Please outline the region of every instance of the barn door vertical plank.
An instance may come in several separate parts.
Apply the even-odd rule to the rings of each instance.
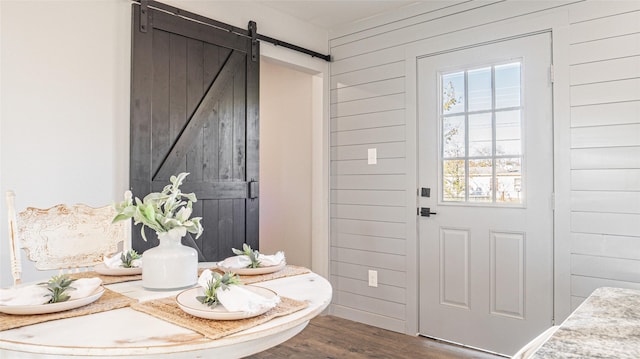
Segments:
[[[204,233],[200,240],[196,242],[200,247],[207,261],[217,260],[223,258],[219,251],[218,243],[219,233],[218,225],[219,221],[219,200],[205,200],[203,204],[203,227],[206,234],[206,237]]]
[[[234,97],[233,101],[234,105],[234,110],[233,155],[233,180],[247,181],[246,174],[246,60],[249,56],[245,56],[245,62],[235,74],[234,79]],[[232,242],[234,248],[241,248],[246,238],[245,232],[246,222],[246,212],[245,199],[237,199],[233,201],[233,237]]]
[[[179,136],[187,120],[187,42],[185,37],[171,33],[170,40],[170,67],[169,71],[170,79],[170,87],[169,112],[170,124],[169,133],[173,144]],[[186,171],[186,158],[183,158],[177,167],[174,174]],[[158,181],[167,182],[170,178],[154,178]]]
[[[218,140],[219,136],[218,132],[219,126],[218,119],[219,105],[215,105],[214,109],[209,115],[209,119],[205,123],[203,129],[203,178],[206,184],[218,179]],[[218,244],[219,201],[214,199],[207,199],[203,201],[203,226],[206,232],[200,241],[200,245],[207,260],[216,260],[220,258]],[[219,72],[224,59],[221,60],[220,47],[206,43],[205,42],[203,52],[204,59],[203,74],[204,89],[209,88],[211,84]]]
[[[130,189],[135,193],[150,193],[150,182],[152,173],[151,162],[151,142],[150,123],[152,103],[151,94],[153,77],[152,68],[149,64],[153,63],[152,54],[153,45],[152,41],[154,32],[152,27],[148,27],[146,32],[140,32],[140,4],[132,4],[132,60],[130,122],[130,170],[129,179]],[[135,249],[141,252],[149,247],[141,238],[138,228],[132,228],[132,244]]]
[[[221,97],[219,101],[219,116],[218,151],[219,157],[218,180],[221,182],[228,182],[232,180],[233,128],[233,91],[227,91]],[[228,199],[219,200],[218,242],[220,255],[225,256],[233,254],[230,249],[233,247],[233,201]],[[231,82],[230,86],[234,85]]]
[[[201,100],[204,93],[204,42],[193,39],[187,39],[187,119],[191,118]],[[186,181],[203,181],[203,169],[204,159],[203,136],[204,128],[201,128],[192,148],[187,154],[186,163],[186,169],[190,174]],[[203,207],[203,199],[199,199],[193,206],[193,216],[202,217]]]
[[[242,244],[245,243],[246,237],[245,229],[246,227],[246,199],[234,199],[233,202],[233,239],[232,237],[233,248],[242,248]]]
[[[234,214],[233,207],[233,199],[224,199],[218,200],[219,204],[218,231],[218,254],[223,258],[234,255],[230,248],[234,248],[233,235]]]
[[[246,175],[247,181],[257,181],[259,189],[259,81],[260,61],[251,61],[248,56],[246,66],[246,115],[247,119],[246,128]],[[246,236],[245,241],[253,248],[259,248],[259,197],[251,199],[245,199],[246,203],[246,223],[245,228]],[[259,42],[256,50],[259,55]]]
[[[192,116],[204,93],[204,50],[202,41],[191,39],[187,39],[187,119]],[[202,128],[195,141],[195,146],[187,153],[187,170],[190,174],[189,179],[193,181],[203,181],[203,137]]]
[[[150,128],[152,135],[151,139],[153,144],[152,157],[152,175],[158,170],[164,158],[171,148],[171,141],[169,128],[169,100],[170,96],[169,89],[170,84],[169,71],[170,59],[169,55],[170,43],[170,34],[160,30],[156,30],[153,39],[153,77],[152,100],[153,109],[151,115],[151,124]]]

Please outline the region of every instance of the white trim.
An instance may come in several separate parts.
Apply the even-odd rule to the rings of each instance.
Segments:
[[[554,69],[554,80],[552,86],[553,95],[554,141],[554,323],[562,323],[571,313],[571,232],[570,228],[571,212],[571,140],[570,123],[571,119],[569,54],[569,27],[557,25],[552,28],[552,65]],[[562,25],[568,24],[568,15],[565,11],[566,17]]]
[[[414,335],[418,334],[419,304],[419,244],[417,239],[418,229],[418,221],[417,210],[419,203],[418,197],[417,146],[417,73],[417,65],[418,55],[409,55],[405,61],[405,101],[406,165],[407,196],[406,203],[407,208],[406,239],[406,275],[407,279],[406,288],[406,329],[406,334]],[[417,194],[412,197],[412,193]]]
[[[513,20],[497,22],[468,30],[462,30],[452,34],[419,41],[405,47],[406,75],[405,81],[406,97],[407,167],[407,193],[414,193],[417,188],[417,61],[419,57],[448,50],[537,33],[541,31],[551,31],[552,35],[553,57],[552,62],[556,67],[556,76],[553,95],[554,143],[554,189],[556,196],[556,209],[554,216],[554,315],[556,322],[563,320],[570,311],[569,281],[570,277],[569,254],[570,239],[569,230],[570,221],[569,202],[569,162],[570,158],[569,131],[568,30],[568,9],[559,9],[542,15],[538,14],[521,16]],[[407,229],[407,333],[411,334],[416,329],[419,316],[419,289],[419,251],[417,219],[415,209],[417,205],[417,197],[408,196],[407,203],[408,210]]]

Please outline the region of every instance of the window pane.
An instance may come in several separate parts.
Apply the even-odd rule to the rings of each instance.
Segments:
[[[491,72],[491,67],[489,67],[468,71],[468,111],[490,110],[492,105]]]
[[[521,158],[498,159],[496,161],[496,202],[501,203],[521,203],[520,195],[521,187]]]
[[[442,113],[445,114],[464,112],[464,104],[465,100],[464,96],[465,92],[464,83],[464,72],[458,72],[445,75],[442,76],[442,104],[443,108]]]
[[[520,110],[513,111],[496,112],[496,155],[520,155],[522,151],[521,146],[521,127]]]
[[[492,182],[492,159],[484,159],[480,160],[469,160],[469,202],[492,202],[491,184]]]
[[[443,135],[442,133],[443,155],[444,158],[461,157],[465,156],[465,131],[464,116],[455,116],[453,117],[449,117],[443,118]]]
[[[465,201],[465,160],[445,160],[443,163],[443,201]]]
[[[516,107],[520,106],[520,62],[496,66],[495,67],[495,79],[496,109],[510,107]]]
[[[469,156],[492,156],[492,126],[491,113],[485,113],[483,114],[469,115]]]

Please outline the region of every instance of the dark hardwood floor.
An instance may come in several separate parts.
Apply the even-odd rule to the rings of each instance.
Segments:
[[[307,327],[299,334],[285,343],[250,357],[254,359],[309,358],[341,359],[346,358],[406,358],[443,359],[466,358],[491,359],[503,359],[505,358],[486,353],[421,337],[415,337],[393,332],[367,325],[332,316],[320,316],[313,319]]]

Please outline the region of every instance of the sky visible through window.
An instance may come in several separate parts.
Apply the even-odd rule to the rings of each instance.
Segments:
[[[467,69],[441,74],[441,106],[440,126],[441,130],[442,200],[446,202],[495,203],[507,203],[516,204],[522,202],[522,146],[521,61],[506,63]]]

